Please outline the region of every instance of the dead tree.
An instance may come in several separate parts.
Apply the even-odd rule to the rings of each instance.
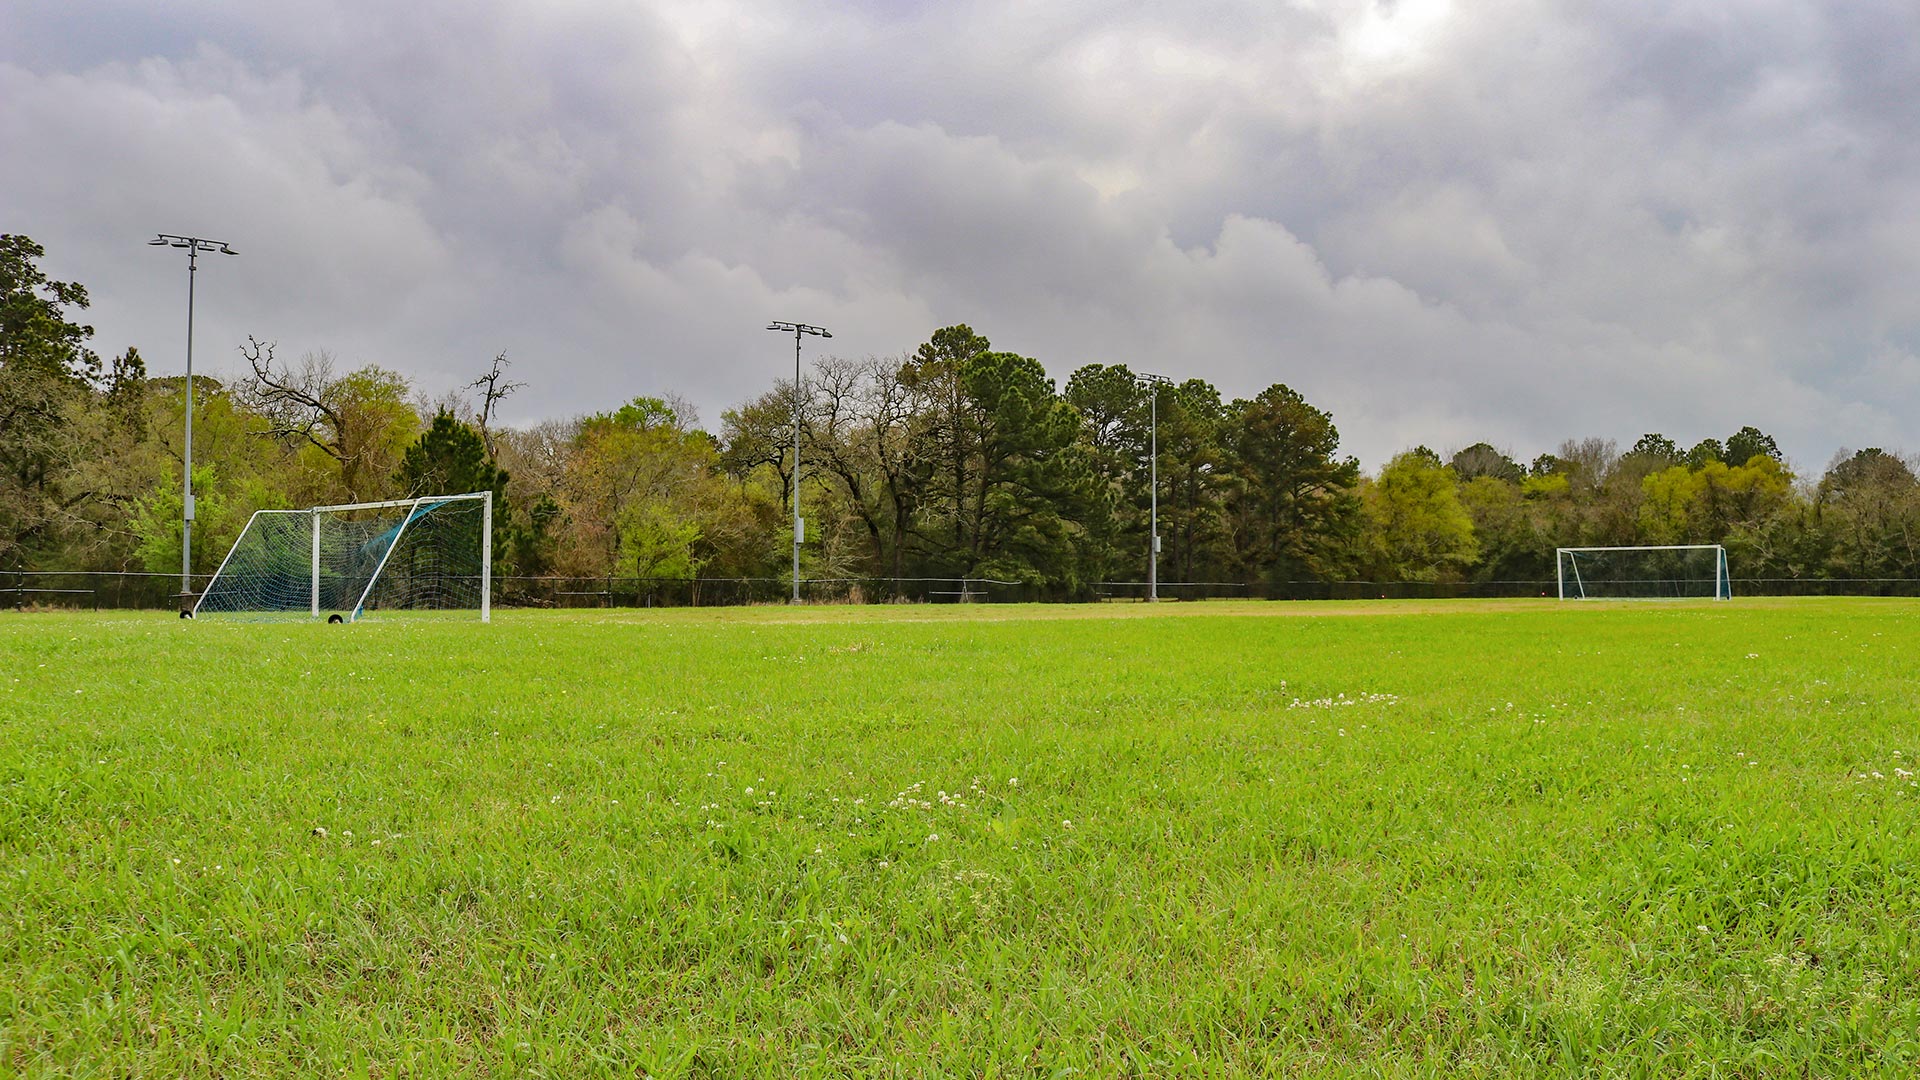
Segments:
[[[505,378],[506,370],[511,364],[503,350],[493,360],[490,369],[479,378],[467,385],[467,389],[478,389],[482,391],[482,405],[478,415],[478,426],[488,458],[495,458],[495,448],[490,429],[490,424],[500,401],[527,384],[520,381],[509,381]]]

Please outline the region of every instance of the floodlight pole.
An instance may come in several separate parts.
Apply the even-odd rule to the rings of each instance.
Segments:
[[[791,497],[793,514],[792,587],[791,604],[801,603],[800,583],[801,579],[800,560],[804,526],[800,508],[800,436],[803,401],[801,395],[801,352],[803,335],[810,335],[831,338],[832,334],[823,328],[806,324],[775,321],[764,329],[780,332],[790,331],[794,334],[795,364],[793,423],[793,464],[791,476]]]
[[[158,233],[148,246],[183,248],[189,252],[189,295],[187,327],[185,401],[185,429],[183,459],[182,577],[181,594],[183,604],[190,604],[192,599],[191,564],[191,545],[195,508],[192,483],[192,449],[193,383],[192,360],[195,282],[197,277],[197,257],[201,252],[238,255],[226,242],[172,234]]]
[[[1150,517],[1148,602],[1157,602],[1157,560],[1161,545],[1157,521],[1157,399],[1160,387],[1171,383],[1171,379],[1155,374],[1142,372],[1137,377],[1150,387]]]

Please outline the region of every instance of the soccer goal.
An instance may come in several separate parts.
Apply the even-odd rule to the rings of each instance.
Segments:
[[[422,610],[476,612],[482,622],[490,621],[493,493],[481,492],[293,510],[264,510],[255,512],[192,610],[193,616],[220,615],[307,617],[352,623],[374,612]]]
[[[1731,587],[1725,548],[1719,545],[1674,545],[1668,546],[1575,548],[1557,548],[1559,599],[1731,599]]]

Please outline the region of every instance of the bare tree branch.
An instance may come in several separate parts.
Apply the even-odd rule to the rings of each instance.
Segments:
[[[496,355],[488,371],[480,377],[467,385],[466,389],[482,389],[482,402],[478,418],[480,431],[487,454],[490,459],[496,455],[490,425],[500,401],[528,384],[522,381],[508,381],[505,377],[506,369],[512,365],[504,350]]]
[[[242,402],[268,419],[270,436],[304,440],[341,463],[349,457],[339,438],[344,425],[338,410],[328,401],[328,387],[334,382],[331,357],[324,352],[305,356],[298,368],[275,367],[275,343],[260,341],[250,335],[241,351],[253,372],[237,389]]]

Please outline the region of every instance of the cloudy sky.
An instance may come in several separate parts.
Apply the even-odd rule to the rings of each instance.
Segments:
[[[938,326],[963,322],[1063,377],[1090,361],[1209,379],[1232,397],[1285,381],[1334,414],[1346,448],[1370,467],[1414,443],[1446,451],[1485,438],[1527,459],[1573,435],[1631,440],[1652,429],[1687,443],[1752,422],[1777,436],[1797,466],[1817,472],[1840,446],[1920,447],[1920,8],[1908,0],[1607,0],[1188,0],[1178,3],[985,0],[546,0],[293,0],[289,2],[10,0],[0,7],[0,228],[44,243],[50,273],[89,285],[101,353],[137,344],[157,373],[181,370],[186,270],[178,253],[143,246],[156,230],[223,238],[244,253],[200,274],[196,368],[230,374],[246,335],[403,371],[434,395],[472,379],[503,348],[529,386],[510,402],[509,419],[535,421],[670,390],[698,404],[706,423],[790,370],[789,344],[760,329],[769,318],[823,324],[843,355],[906,353]]]

